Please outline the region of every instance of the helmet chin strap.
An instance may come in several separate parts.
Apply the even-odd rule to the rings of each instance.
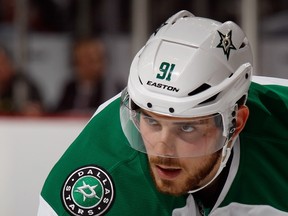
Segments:
[[[223,169],[225,167],[228,160],[231,154],[231,151],[233,146],[236,139],[235,138],[231,146],[232,147],[228,147],[228,145],[231,139],[226,138],[225,144],[222,149],[222,156],[220,165],[217,172],[213,178],[207,183],[203,186],[199,188],[192,190],[188,191],[188,193],[194,193],[200,190],[201,190],[211,184],[219,175]]]

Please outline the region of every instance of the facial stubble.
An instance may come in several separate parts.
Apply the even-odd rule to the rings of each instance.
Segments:
[[[207,181],[208,176],[213,172],[217,171],[219,164],[218,162],[221,158],[221,150],[209,156],[202,157],[200,162],[198,158],[193,165],[194,169],[192,174],[186,166],[181,164],[181,159],[176,158],[154,157],[149,157],[151,175],[157,188],[160,192],[176,196],[179,196],[185,194],[191,190],[194,190],[202,186],[203,186],[203,182]],[[176,181],[172,180],[156,178],[156,174],[152,170],[151,166],[156,164],[159,165],[163,165],[167,167],[181,167],[182,171],[180,172],[185,172],[185,178],[180,186]]]

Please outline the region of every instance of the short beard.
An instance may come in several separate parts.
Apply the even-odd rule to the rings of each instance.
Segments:
[[[200,170],[192,176],[187,176],[186,180],[185,178],[185,183],[179,189],[177,183],[174,182],[169,180],[162,179],[161,182],[162,185],[160,186],[157,184],[156,179],[152,171],[151,166],[150,167],[150,172],[156,186],[157,190],[163,193],[172,195],[176,196],[180,196],[188,193],[189,191],[194,190],[203,186],[203,182],[202,182],[215,168],[218,164],[217,162],[221,157],[222,151],[219,151],[207,157],[205,164],[202,165]],[[180,166],[180,160],[176,158],[169,158],[161,157],[157,156],[159,157],[152,157],[149,159],[150,163],[154,163],[159,165],[174,166]],[[204,186],[206,183],[205,181]]]

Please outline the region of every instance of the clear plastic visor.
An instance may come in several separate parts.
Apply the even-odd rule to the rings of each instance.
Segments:
[[[136,150],[150,155],[166,157],[197,157],[211,154],[219,150],[224,146],[226,139],[223,135],[223,129],[222,118],[220,114],[217,114],[203,117],[189,118],[178,118],[156,114],[155,113],[146,111],[142,109],[130,110],[123,100],[120,111],[121,123],[123,131],[129,142],[129,145]]]

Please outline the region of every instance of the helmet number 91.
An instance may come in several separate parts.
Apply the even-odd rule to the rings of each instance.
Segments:
[[[171,79],[171,75],[174,69],[175,65],[176,64],[171,64],[167,62],[162,62],[159,68],[160,73],[157,74],[156,78],[163,80],[166,79],[164,80],[170,81]]]

